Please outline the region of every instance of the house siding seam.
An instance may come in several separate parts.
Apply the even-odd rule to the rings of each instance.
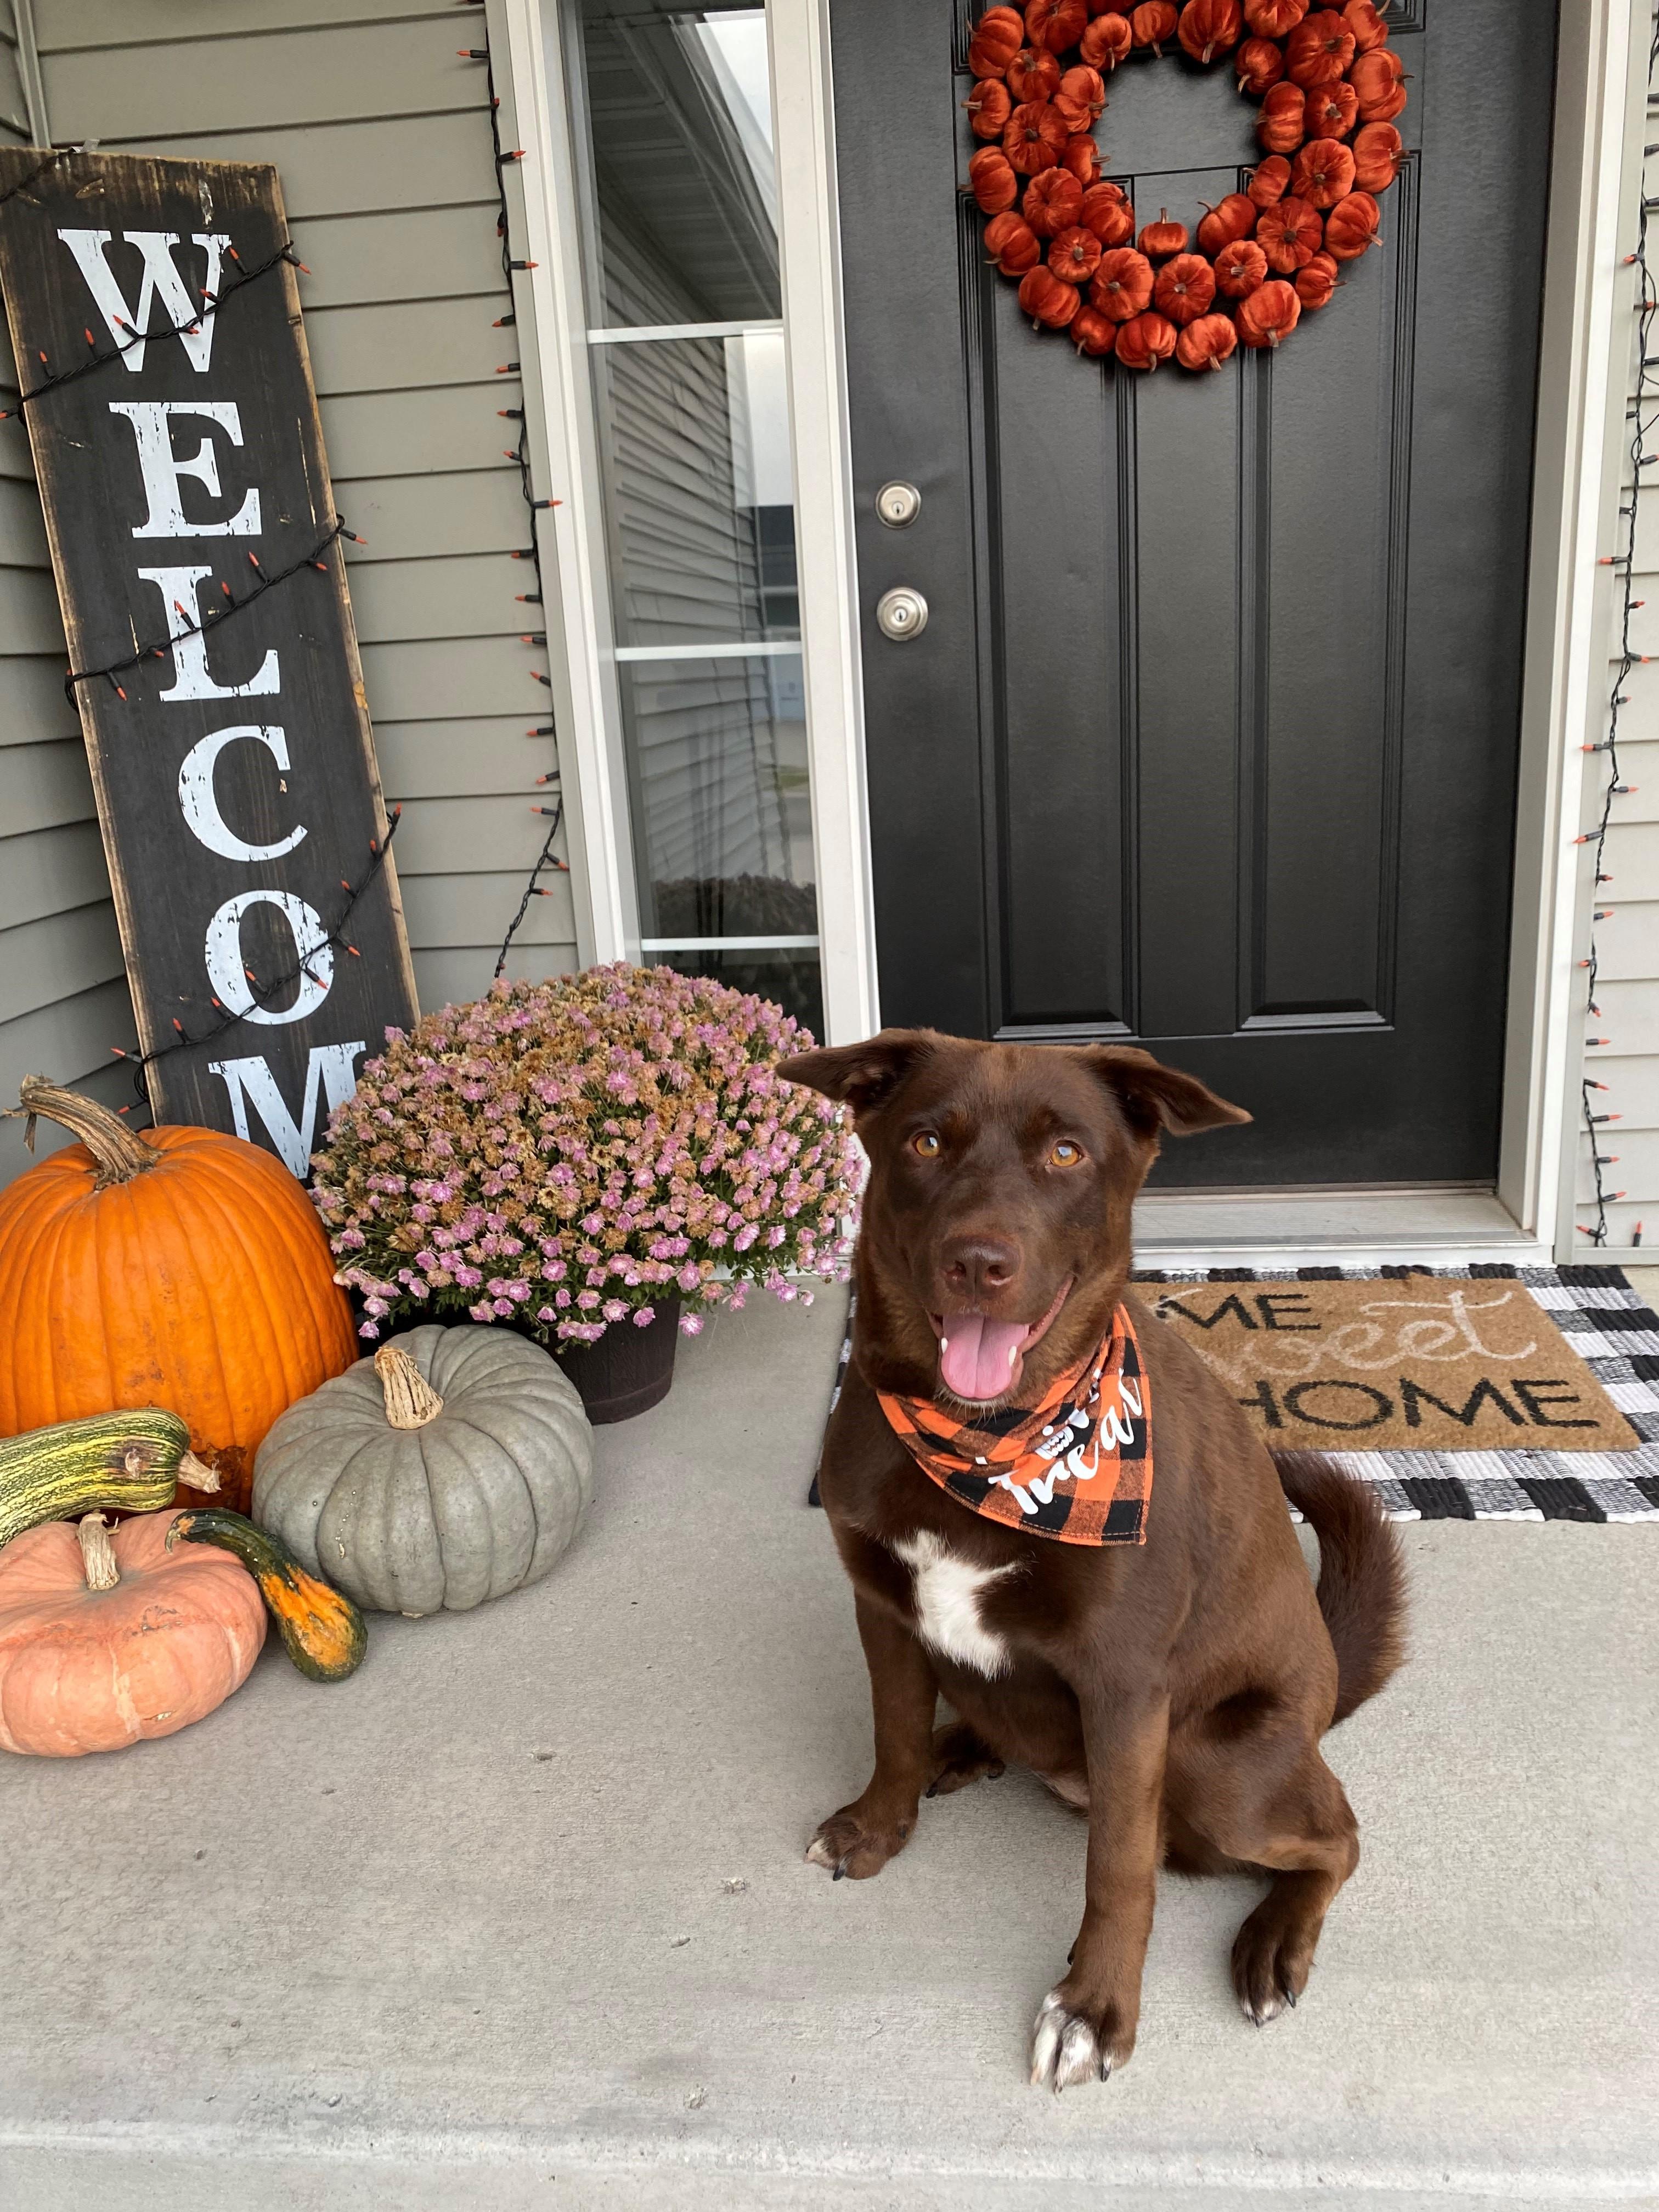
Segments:
[[[338,509],[367,542],[349,550],[350,586],[385,793],[404,807],[396,850],[422,1006],[482,993],[546,829],[535,778],[558,765],[555,744],[526,735],[549,720],[541,649],[522,642],[542,613],[514,596],[535,586],[531,566],[511,556],[530,541],[517,469],[505,457],[518,427],[495,410],[522,403],[518,380],[496,373],[515,353],[498,246],[498,203],[483,69],[456,54],[483,15],[445,0],[355,0],[347,24],[322,0],[220,0],[210,34],[188,0],[34,0],[33,16],[49,125],[57,141],[96,137],[103,149],[275,164],[307,276],[298,281]],[[24,431],[0,423],[0,1103],[37,1067],[122,1103],[131,1084],[109,1048],[132,1041],[132,1020],[84,753],[61,691],[64,648]],[[546,975],[576,964],[568,878],[552,874],[516,939],[509,973]],[[15,41],[0,33],[0,136],[26,140]],[[25,1164],[21,1122],[0,1122],[0,1183]]]

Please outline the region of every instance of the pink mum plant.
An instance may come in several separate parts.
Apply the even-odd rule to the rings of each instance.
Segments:
[[[846,1277],[846,1224],[855,1206],[855,1146],[834,1103],[775,1076],[775,1061],[813,1040],[776,1006],[710,981],[620,963],[538,984],[498,982],[483,1000],[428,1015],[364,1067],[355,1097],[331,1116],[313,1191],[344,1284],[363,1297],[362,1336],[376,1338],[383,1324],[461,1311],[479,1322],[512,1318],[542,1338],[594,1341],[614,1322],[650,1323],[659,1300],[678,1292],[684,1330],[697,1333],[705,1308],[741,1305],[749,1281],[809,1304],[790,1276]]]

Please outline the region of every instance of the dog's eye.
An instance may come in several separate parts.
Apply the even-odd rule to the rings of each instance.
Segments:
[[[1061,1167],[1069,1167],[1081,1164],[1084,1155],[1081,1147],[1072,1140],[1063,1139],[1056,1142],[1051,1148],[1048,1157],[1048,1164]]]
[[[932,1158],[938,1157],[940,1151],[940,1141],[937,1134],[931,1131],[923,1131],[912,1139],[912,1149],[922,1158]]]

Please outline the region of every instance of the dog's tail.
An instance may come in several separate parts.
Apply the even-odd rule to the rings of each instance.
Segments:
[[[1407,1605],[1405,1565],[1396,1536],[1366,1484],[1344,1475],[1339,1468],[1317,1455],[1273,1455],[1284,1493],[1315,1528],[1321,1553],[1316,1597],[1337,1656],[1340,1686],[1332,1724],[1343,1720],[1383,1686],[1405,1657],[1404,1621]]]

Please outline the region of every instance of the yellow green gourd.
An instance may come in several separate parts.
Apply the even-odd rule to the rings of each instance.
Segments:
[[[292,1662],[309,1679],[324,1682],[340,1680],[353,1673],[365,1656],[367,1637],[363,1617],[348,1596],[306,1571],[282,1540],[228,1509],[211,1507],[182,1512],[174,1518],[165,1541],[171,1551],[180,1540],[215,1546],[233,1553],[252,1576]]]
[[[189,1449],[189,1428],[174,1413],[149,1406],[70,1420],[0,1440],[0,1546],[29,1528],[99,1510],[152,1512],[172,1504],[180,1479],[198,1491],[217,1491],[218,1476]]]

